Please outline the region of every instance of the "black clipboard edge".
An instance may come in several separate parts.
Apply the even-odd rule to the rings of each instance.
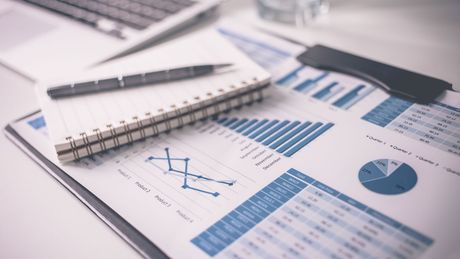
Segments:
[[[130,224],[116,212],[82,185],[49,160],[29,143],[9,124],[4,128],[4,132],[8,139],[11,141],[58,181],[77,198],[89,209],[116,233],[145,258],[169,258],[166,254],[139,231]],[[16,121],[22,120],[41,111],[37,111],[22,117]]]

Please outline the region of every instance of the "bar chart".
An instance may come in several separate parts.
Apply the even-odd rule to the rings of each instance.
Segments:
[[[407,100],[392,96],[382,102],[369,112],[362,117],[363,120],[388,129],[411,138],[456,155],[460,155],[460,109],[453,107],[449,105],[437,102],[426,105],[417,104]]]
[[[324,101],[326,101],[338,94],[343,90],[344,90],[344,87],[338,84],[338,82],[333,82],[328,85],[314,94],[313,95],[312,97],[319,100]]]
[[[253,60],[273,74],[274,74],[275,84],[281,88],[290,89],[295,92],[329,104],[340,109],[347,110],[357,104],[374,91],[376,87],[366,83],[356,80],[352,80],[336,73],[319,70],[301,64],[294,59],[295,55],[286,51],[258,40],[231,30],[220,28],[218,31],[244,52]],[[296,44],[295,47],[300,47]]]
[[[272,119],[256,119],[223,117],[215,120],[217,123],[242,135],[282,154],[287,157],[291,157],[335,125],[332,123],[315,122],[305,121],[296,121]]]
[[[417,258],[433,244],[433,239],[358,201],[297,170],[291,168],[238,206],[191,240],[193,244],[210,256],[221,254],[226,257],[244,254],[252,258],[288,258],[292,257],[323,258]]]
[[[300,76],[301,78],[300,72],[301,72],[307,69],[304,65],[298,65],[291,71],[282,76],[277,80],[276,79],[275,84],[282,86],[288,86],[294,82],[299,80]]]
[[[366,83],[357,81],[353,82],[340,77],[333,73],[319,70],[293,62],[289,62],[283,66],[287,67],[279,71],[280,75],[276,76],[275,84],[280,87],[289,89],[295,92],[320,101],[328,103],[333,106],[344,110],[347,110],[362,100],[377,88]]]
[[[274,83],[281,88],[286,89],[317,101],[326,103],[336,108],[344,110],[351,110],[364,120],[379,126],[386,128],[453,154],[460,156],[460,112],[457,104],[450,105],[438,102],[427,105],[420,105],[395,97],[388,97],[375,87],[362,81],[336,73],[317,70],[311,67],[305,66],[295,60],[295,54],[285,51],[293,47],[277,48],[257,41],[257,37],[252,37],[249,33],[244,36],[236,31],[224,35],[253,59],[266,68],[274,75]],[[284,55],[279,54],[284,52]]]
[[[377,88],[370,86],[362,85],[358,85],[333,103],[333,105],[342,109],[348,109],[355,104],[361,100]]]

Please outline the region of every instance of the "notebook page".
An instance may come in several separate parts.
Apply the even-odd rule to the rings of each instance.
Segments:
[[[213,30],[207,30],[162,45],[104,65],[76,77],[71,82],[75,82],[113,77],[117,75],[126,75],[191,65],[206,64],[231,63],[235,66],[224,72],[196,78],[116,91],[103,92],[95,94],[53,100],[46,93],[47,87],[69,82],[69,80],[65,80],[37,85],[38,96],[49,127],[50,133],[54,144],[64,143],[66,137],[71,136],[78,137],[81,132],[90,132],[97,128],[103,129],[108,124],[116,124],[123,120],[128,120],[136,116],[141,116],[148,112],[153,112],[159,109],[189,100],[196,96],[204,97],[207,92],[215,92],[220,88],[226,88],[233,84],[250,80],[254,78],[265,79],[269,77],[268,73],[250,60],[243,54]]]

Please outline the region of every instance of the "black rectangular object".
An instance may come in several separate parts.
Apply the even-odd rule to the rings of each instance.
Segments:
[[[397,95],[421,103],[427,103],[431,102],[441,94],[445,90],[452,90],[452,85],[445,81],[435,78],[410,71],[382,63],[321,45],[316,45],[309,48],[297,57],[297,60],[304,64],[320,69],[339,72],[358,77],[384,89],[391,94]]]

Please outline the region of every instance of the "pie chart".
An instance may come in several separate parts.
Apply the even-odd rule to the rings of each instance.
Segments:
[[[359,170],[359,179],[362,185],[371,191],[382,194],[395,195],[404,193],[412,189],[417,184],[417,175],[414,169],[405,163],[396,160],[388,159],[378,159],[367,163]]]

